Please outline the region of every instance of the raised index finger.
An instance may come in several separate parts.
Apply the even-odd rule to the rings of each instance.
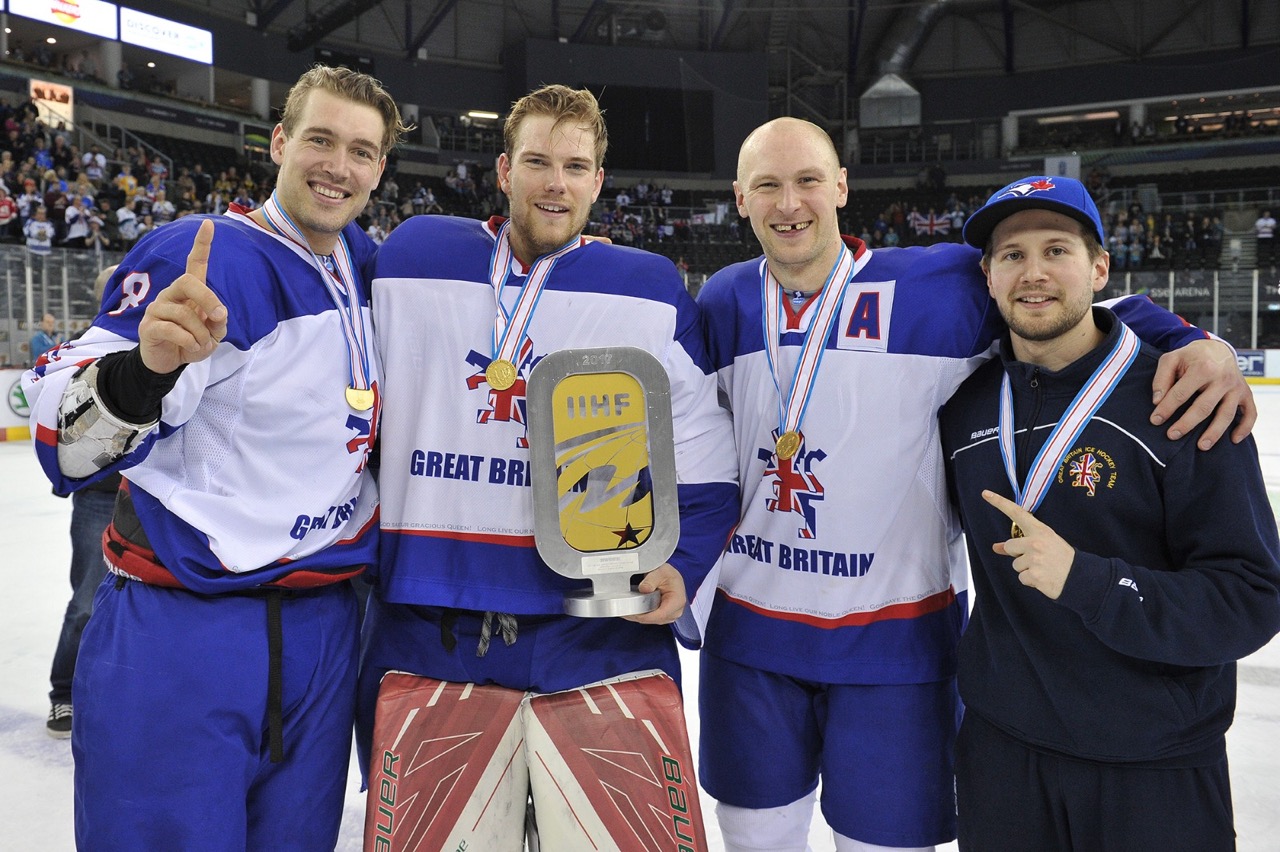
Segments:
[[[206,219],[201,224],[186,262],[186,273],[204,282],[206,278],[214,231],[214,225],[212,219]]]

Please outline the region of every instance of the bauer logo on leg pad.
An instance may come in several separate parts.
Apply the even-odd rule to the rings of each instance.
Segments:
[[[663,673],[654,673],[641,677],[629,676],[559,693],[530,697],[522,711],[532,789],[542,842],[546,849],[608,848],[692,852],[707,849],[680,696],[674,682]]]
[[[365,848],[380,852],[407,850],[499,850],[515,848],[509,838],[521,838],[528,790],[519,714],[524,692],[499,687],[452,683],[393,672],[382,680],[376,715],[365,827]]]

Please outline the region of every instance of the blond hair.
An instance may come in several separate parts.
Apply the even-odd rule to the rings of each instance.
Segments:
[[[594,151],[595,159],[594,166],[599,169],[603,164],[608,142],[607,130],[602,111],[594,94],[585,89],[574,89],[558,84],[544,86],[524,96],[515,102],[504,123],[504,149],[509,159],[514,156],[520,127],[526,117],[541,115],[553,117],[555,127],[567,121],[585,128],[594,135],[595,142]]]
[[[316,65],[303,74],[289,91],[282,111],[281,124],[287,135],[292,135],[305,107],[307,96],[315,89],[323,90],[346,99],[373,107],[383,117],[384,129],[379,152],[382,156],[401,141],[404,134],[413,128],[403,122],[396,102],[378,80],[368,75],[345,68]]]

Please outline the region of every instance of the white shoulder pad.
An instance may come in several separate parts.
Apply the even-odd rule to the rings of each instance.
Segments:
[[[125,422],[113,415],[102,401],[97,388],[98,365],[96,361],[77,372],[68,384],[60,403],[57,456],[59,467],[65,476],[75,479],[86,478],[114,464],[138,446],[158,425],[158,421],[140,425]]]

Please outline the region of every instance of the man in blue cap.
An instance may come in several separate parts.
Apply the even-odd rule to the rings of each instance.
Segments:
[[[849,199],[848,175],[828,134],[810,122],[783,116],[754,130],[740,148],[734,202],[760,241],[764,257],[726,267],[711,278],[698,296],[721,397],[733,414],[742,513],[719,563],[718,585],[700,661],[700,781],[713,798],[726,852],[797,852],[804,849],[820,784],[821,810],[839,852],[931,849],[956,837],[952,754],[959,709],[955,688],[955,653],[968,610],[964,544],[947,492],[937,411],[974,369],[990,358],[1004,324],[989,296],[978,250],[962,244],[880,249],[840,233],[837,213]],[[1119,302],[1116,311],[1159,347],[1201,351],[1227,391],[1225,413],[1199,439],[1225,435],[1239,404],[1247,409],[1231,439],[1242,438],[1253,416],[1233,352],[1139,296]],[[1162,423],[1192,394],[1200,370],[1169,367],[1187,383],[1167,389],[1158,414]],[[1212,408],[1212,380],[1184,421],[1169,419],[1166,428],[1182,437]]]
[[[1098,209],[1078,180],[1036,176],[998,191],[966,224],[964,240],[980,250],[990,293],[1007,326],[997,359],[988,361],[961,385],[940,416],[950,492],[965,527],[977,602],[959,647],[958,684],[966,712],[955,749],[959,844],[961,850],[1233,850],[1235,843],[1225,738],[1235,707],[1236,660],[1264,646],[1280,628],[1280,544],[1252,438],[1198,452],[1202,427],[1171,441],[1150,420],[1150,393],[1158,355],[1109,310],[1091,303],[1109,278]]]

